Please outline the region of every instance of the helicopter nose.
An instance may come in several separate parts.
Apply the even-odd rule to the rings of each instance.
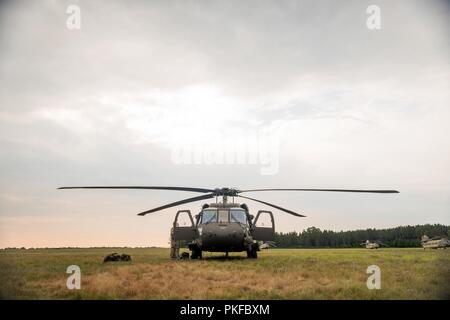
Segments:
[[[237,227],[232,224],[227,225],[209,225],[206,229],[206,231],[204,227],[203,232],[201,237],[202,241],[203,247],[208,248],[214,248],[216,249],[230,247],[237,247],[243,244],[244,235],[244,231],[238,226]]]
[[[203,232],[203,236],[210,239],[213,238],[217,238],[232,239],[239,238],[243,237],[244,233],[243,232],[239,232],[235,230],[228,232],[217,232],[209,231]]]

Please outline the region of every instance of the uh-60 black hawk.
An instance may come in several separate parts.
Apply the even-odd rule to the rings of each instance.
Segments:
[[[229,252],[241,252],[246,251],[249,258],[257,258],[257,252],[261,243],[274,240],[275,224],[272,212],[267,210],[259,210],[255,216],[250,214],[248,206],[243,203],[235,203],[233,198],[237,197],[257,202],[298,217],[305,217],[305,216],[271,203],[245,196],[241,193],[269,191],[315,191],[338,192],[375,193],[399,193],[395,190],[360,190],[338,189],[255,189],[241,190],[234,188],[221,188],[211,189],[187,187],[139,186],[86,186],[84,187],[62,187],[58,189],[139,189],[185,191],[203,193],[202,195],[178,201],[139,213],[140,216],[177,206],[193,202],[215,198],[217,202],[204,204],[200,212],[193,217],[190,210],[180,210],[176,213],[171,236],[173,241],[189,241],[189,248],[192,252],[191,258],[195,259],[202,258],[202,251],[215,252],[224,252],[227,256]],[[188,215],[190,226],[180,226],[178,222],[179,218],[183,213]],[[269,220],[269,226],[259,225],[261,220]],[[222,197],[222,202],[218,201],[218,197]],[[231,203],[228,198],[232,198]]]

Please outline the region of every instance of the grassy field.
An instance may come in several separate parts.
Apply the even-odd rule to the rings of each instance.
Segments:
[[[236,253],[225,259],[222,254],[205,254],[203,260],[169,260],[169,249],[111,249],[62,249],[0,250],[0,297],[14,299],[450,299],[450,250],[395,249],[391,248],[375,250],[359,249],[273,249],[260,252],[258,260],[246,259],[243,254]],[[66,267],[73,264],[78,265],[82,271],[81,290],[67,290],[66,285]],[[369,265],[378,265],[381,269],[381,290],[368,290],[366,284],[367,277],[366,270]],[[128,253],[134,258],[132,262],[101,263],[103,256],[113,252]]]

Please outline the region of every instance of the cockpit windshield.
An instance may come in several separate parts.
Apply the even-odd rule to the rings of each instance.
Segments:
[[[243,224],[247,224],[247,216],[245,210],[237,208],[224,209],[220,208],[219,210],[210,208],[202,210],[202,217],[201,224],[214,223],[220,223],[235,222]]]
[[[204,209],[202,215],[202,224],[204,224],[212,222],[217,222],[217,210],[215,209]]]
[[[244,224],[248,223],[247,222],[247,217],[245,211],[241,209],[230,209],[230,222],[238,222]]]

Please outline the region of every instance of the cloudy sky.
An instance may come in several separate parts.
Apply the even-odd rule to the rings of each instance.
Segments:
[[[310,226],[335,230],[429,223],[450,223],[450,53],[449,4],[442,1],[77,1],[2,1],[0,8],[0,246],[166,246],[175,208],[140,218],[136,213],[170,202],[196,195],[184,192],[128,190],[55,190],[61,185],[174,185],[178,186],[258,188],[334,188],[399,189],[399,195],[311,193],[267,193],[250,195],[304,213],[308,218],[296,218],[281,212],[275,212],[278,231],[299,231]],[[380,8],[381,30],[369,30],[367,7],[373,3]],[[81,29],[68,29],[67,20],[73,17],[70,4],[80,7]],[[242,161],[225,161],[222,152],[228,152]],[[184,207],[198,212],[201,202]],[[248,203],[252,211],[264,208],[254,203]]]

